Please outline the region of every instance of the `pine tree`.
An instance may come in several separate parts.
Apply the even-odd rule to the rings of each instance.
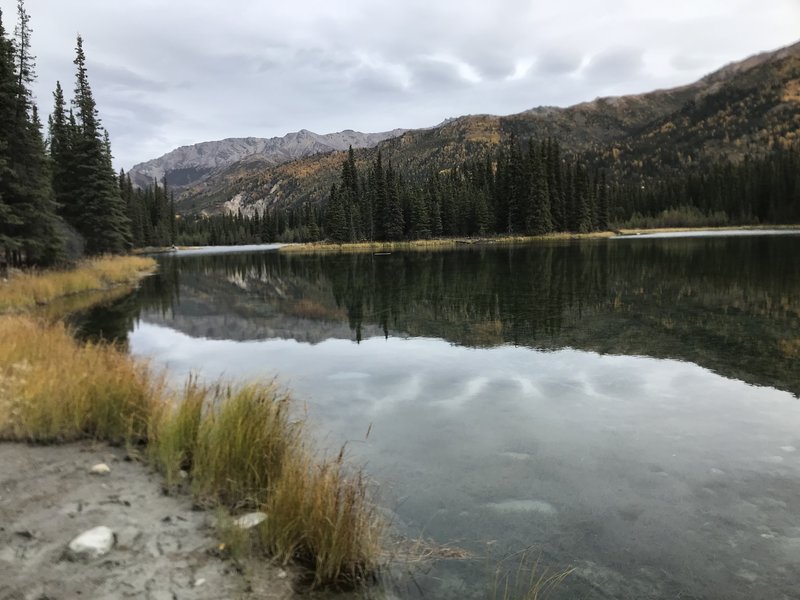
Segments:
[[[0,241],[3,245],[7,262],[19,265],[31,264],[44,265],[51,264],[61,258],[62,242],[50,185],[47,161],[41,131],[41,125],[30,88],[35,78],[34,58],[30,52],[31,28],[22,0],[18,4],[18,24],[15,30],[16,43],[8,40],[0,22],[0,202],[0,213],[4,217],[0,223]]]
[[[387,168],[385,177],[386,185],[386,201],[384,226],[385,232],[385,239],[394,241],[402,239],[405,227],[404,218],[400,196],[398,177],[392,168],[390,164]]]
[[[576,230],[581,233],[586,233],[593,230],[590,203],[589,180],[585,167],[581,166],[577,167],[575,190],[576,211],[575,215],[576,221]]]
[[[527,232],[535,235],[539,235],[551,232],[553,229],[553,223],[550,204],[550,197],[546,169],[541,156],[536,156],[533,161],[533,171],[531,177],[531,181],[530,200],[529,204],[530,208],[529,218],[527,224]]]
[[[349,226],[345,212],[337,186],[334,184],[331,189],[328,203],[325,227],[327,237],[332,241],[342,243],[349,241]]]
[[[78,36],[77,40],[75,64],[77,69],[73,103],[75,111],[75,128],[73,132],[73,154],[76,167],[72,175],[73,185],[69,186],[70,198],[66,199],[65,216],[86,240],[86,249],[89,254],[114,253],[124,252],[131,244],[130,222],[126,214],[126,208],[122,200],[116,175],[113,169],[110,146],[107,133],[101,126],[88,78],[82,37]]]
[[[14,66],[13,44],[6,36],[2,23],[2,14],[0,11],[0,250],[3,254],[4,265],[13,262],[20,251],[20,243],[16,236],[16,230],[23,222],[14,209],[12,196],[17,177],[12,165],[11,144],[11,136],[14,129],[16,108],[17,89],[18,89]]]
[[[605,171],[601,171],[598,184],[597,201],[597,226],[599,230],[604,231],[608,230],[609,226],[609,204],[608,189]]]

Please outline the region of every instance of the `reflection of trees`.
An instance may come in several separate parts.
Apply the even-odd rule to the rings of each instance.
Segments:
[[[79,339],[89,341],[108,340],[127,348],[128,334],[133,328],[142,310],[158,311],[163,315],[170,313],[179,301],[179,265],[172,260],[160,263],[158,273],[141,281],[137,290],[120,299],[110,302],[102,302],[86,310],[78,311],[67,319]]]
[[[396,253],[384,257],[367,254],[291,255],[275,253],[212,255],[163,260],[158,274],[144,281],[135,301],[125,301],[113,309],[130,325],[142,309],[165,316],[175,314],[185,318],[234,314],[257,329],[258,323],[297,320],[300,327],[312,328],[313,322],[347,322],[357,341],[366,329],[440,338],[464,345],[487,346],[509,343],[547,349],[570,347],[607,353],[642,355],[686,359],[730,376],[800,392],[800,265],[793,257],[797,247],[797,237],[735,238],[563,242],[504,248],[471,248],[455,251]]]

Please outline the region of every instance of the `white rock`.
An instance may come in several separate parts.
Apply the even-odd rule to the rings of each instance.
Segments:
[[[288,575],[286,571],[282,569],[280,569],[277,574],[277,577],[280,579],[284,579],[288,577]]]
[[[105,475],[110,473],[111,469],[107,464],[103,463],[99,463],[90,468],[90,473],[96,475]]]
[[[267,519],[267,515],[262,512],[254,512],[243,515],[234,521],[235,526],[241,529],[250,529],[258,525]]]
[[[75,558],[98,558],[108,553],[113,548],[115,541],[115,537],[113,531],[109,528],[105,526],[100,526],[89,530],[81,534],[70,542],[69,550]]]
[[[199,587],[205,584],[206,580],[203,578],[199,578],[194,581],[194,587]]]

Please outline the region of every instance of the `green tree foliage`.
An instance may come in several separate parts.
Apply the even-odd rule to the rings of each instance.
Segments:
[[[18,3],[18,21],[13,41],[7,37],[0,18],[0,249],[6,263],[20,266],[53,264],[61,255],[62,241],[59,231],[59,221],[56,215],[40,122],[32,96],[30,87],[35,79],[34,58],[30,52],[31,37],[30,20],[21,0]]]
[[[42,136],[42,127],[30,88],[35,78],[35,59],[31,51],[32,29],[22,0],[18,0],[18,17],[13,40],[7,37],[0,14],[0,253],[5,263],[22,266],[51,264],[63,258],[67,239],[70,259],[85,250],[94,254],[123,252],[131,246],[130,223],[112,164],[111,148],[107,132],[102,128],[88,81],[82,39],[78,37],[75,64],[77,68],[75,95],[69,112],[61,83],[56,83],[53,112],[48,119],[49,138],[47,146]]]
[[[82,37],[78,36],[74,63],[76,67],[76,81],[72,103],[74,114],[68,125],[69,155],[67,162],[58,164],[59,156],[52,156],[57,169],[67,180],[64,186],[68,193],[62,196],[63,216],[85,239],[87,253],[92,254],[125,252],[131,245],[131,234],[130,223],[112,164],[111,150],[107,132],[102,128],[88,78]],[[51,122],[55,123],[58,118],[58,105]],[[57,88],[55,96],[57,106],[59,101]]]
[[[351,151],[344,162],[339,183],[332,186],[328,201],[322,210],[311,204],[286,209],[274,208],[260,214],[185,218],[177,219],[177,239],[180,244],[229,244],[304,241],[322,239],[338,242],[409,239],[449,236],[484,236],[510,233],[536,235],[555,231],[590,232],[616,226],[697,226],[758,223],[800,223],[800,149],[777,149],[758,158],[747,158],[739,163],[723,162],[691,174],[633,181],[609,179],[605,171],[592,168],[582,157],[564,154],[557,141],[552,139],[523,146],[515,142],[499,147],[496,153],[447,171],[433,173],[419,184],[413,184],[378,153],[372,164],[359,173]]]
[[[174,245],[177,239],[176,226],[176,216],[174,199],[167,186],[166,177],[162,180],[161,185],[155,180],[148,186],[144,188],[134,188],[130,178],[124,171],[120,171],[117,181],[120,195],[124,203],[131,230],[131,242],[134,247],[162,247]]]

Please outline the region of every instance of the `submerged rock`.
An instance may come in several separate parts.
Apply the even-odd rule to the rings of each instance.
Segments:
[[[234,520],[234,525],[241,529],[250,529],[258,525],[267,519],[267,515],[262,512],[253,512],[244,515]]]
[[[504,513],[519,512],[525,512],[538,513],[544,515],[554,515],[558,512],[554,506],[547,502],[533,499],[511,499],[503,501],[485,504],[487,507],[498,512]]]
[[[70,542],[68,548],[68,557],[72,559],[92,559],[101,557],[110,552],[115,543],[115,536],[112,530],[105,526],[98,526],[79,535]]]

